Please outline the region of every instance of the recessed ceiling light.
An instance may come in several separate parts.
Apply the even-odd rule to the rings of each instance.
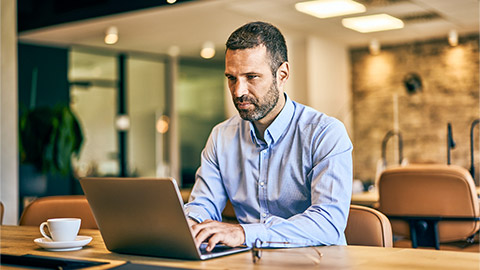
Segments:
[[[395,17],[391,16],[387,14],[379,14],[375,15],[363,16],[360,17],[346,18],[341,21],[344,27],[363,33],[382,31],[388,30],[399,29],[404,27],[403,21]]]
[[[315,1],[300,2],[295,4],[295,8],[299,11],[307,14],[313,16],[320,18],[326,18],[338,16],[365,12],[366,10],[365,6],[361,4],[351,0],[319,0]]]
[[[200,54],[202,58],[207,59],[213,58],[215,55],[215,47],[213,42],[210,42],[208,41],[203,44]]]
[[[118,39],[118,31],[117,27],[113,26],[110,26],[106,31],[105,35],[104,42],[109,45],[113,45],[113,44],[117,43]]]

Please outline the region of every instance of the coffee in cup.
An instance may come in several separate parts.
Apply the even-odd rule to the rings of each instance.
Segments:
[[[40,231],[43,236],[47,239],[57,242],[70,241],[74,241],[79,231],[81,223],[81,219],[77,218],[53,218],[43,222],[40,226]],[[45,227],[47,227],[50,235],[45,232]]]

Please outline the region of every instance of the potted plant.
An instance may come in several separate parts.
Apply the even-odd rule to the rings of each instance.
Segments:
[[[42,173],[60,173],[66,176],[71,170],[71,159],[72,155],[79,156],[83,140],[83,134],[79,122],[68,105],[58,105],[54,107],[40,107],[29,110],[21,115],[19,122],[19,150],[21,162],[34,165],[37,170]]]
[[[32,71],[32,87],[30,90],[30,105],[28,109],[23,109],[19,121],[19,151],[21,164],[29,164],[27,171],[31,179],[35,174],[43,180],[44,184],[40,184],[41,188],[46,189],[46,174],[57,174],[68,175],[71,171],[71,159],[73,155],[79,156],[83,140],[83,135],[80,124],[70,108],[69,104],[62,104],[55,106],[36,106],[38,69],[34,68]],[[29,193],[42,193],[38,191]]]
[[[55,106],[36,106],[37,83],[37,69],[35,68],[32,75],[32,86],[30,96],[30,105],[28,109],[23,108],[19,118],[19,150],[21,169],[24,181],[21,181],[21,192],[25,195],[43,195],[47,188],[47,174],[53,175],[58,174],[71,177],[71,160],[72,156],[79,156],[83,140],[83,134],[79,122],[70,108],[69,104],[62,104]]]

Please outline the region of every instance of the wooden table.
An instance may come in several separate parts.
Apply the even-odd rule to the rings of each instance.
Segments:
[[[379,200],[379,195],[377,191],[367,191],[365,192],[352,194],[351,204],[362,205],[370,207],[376,208]]]
[[[82,249],[77,251],[53,252],[44,250],[36,245],[33,240],[41,236],[37,227],[21,226],[0,226],[1,238],[1,253],[15,255],[33,254],[35,255],[110,262],[110,264],[88,268],[93,270],[98,269],[106,269],[122,264],[126,261],[161,266],[195,269],[300,269],[444,269],[480,269],[480,253],[396,248],[364,247],[360,246],[341,246],[315,247],[324,255],[320,258],[312,248],[278,249],[264,250],[262,258],[257,264],[253,264],[250,252],[246,252],[204,261],[187,261],[111,253],[106,249],[100,234],[98,230],[81,230],[79,235],[88,235],[93,237],[93,241]],[[9,269],[3,265],[1,269]]]

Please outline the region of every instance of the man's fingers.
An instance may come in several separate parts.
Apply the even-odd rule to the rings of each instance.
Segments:
[[[211,220],[206,220],[206,221],[192,226],[192,232],[195,237],[196,244],[199,246],[204,242],[208,240],[207,250],[211,251],[217,243],[221,243],[225,244],[229,246],[237,246],[243,244],[245,238],[243,228],[239,225],[229,224]]]
[[[199,246],[210,237],[211,237],[211,235],[215,233],[215,229],[210,226],[198,226],[198,224],[196,228],[195,228],[197,231],[195,237],[195,241],[196,239],[197,246]]]
[[[213,249],[216,245],[217,244],[223,241],[224,241],[224,236],[226,235],[220,234],[213,234],[208,241],[208,244],[206,250],[209,251],[209,252],[213,250]]]
[[[210,220],[207,220],[201,223],[195,223],[195,224],[191,226],[193,236],[196,238],[197,238],[197,236],[202,229],[209,226]]]

